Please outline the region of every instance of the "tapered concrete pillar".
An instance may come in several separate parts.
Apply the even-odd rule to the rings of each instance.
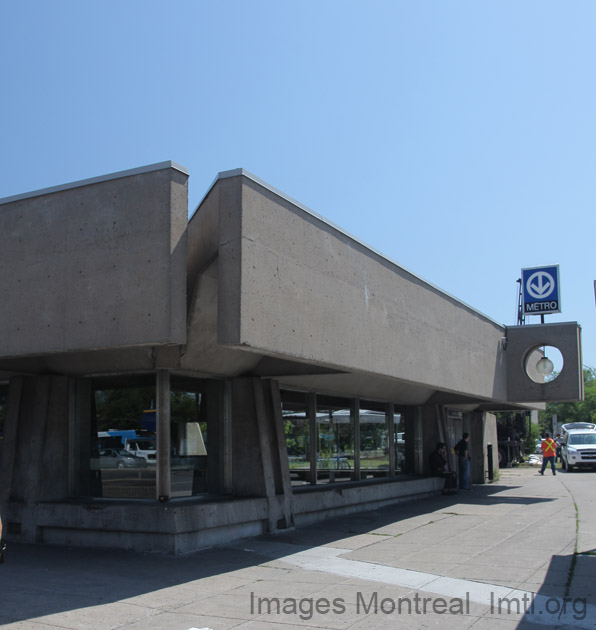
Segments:
[[[158,370],[157,375],[156,388],[157,410],[156,424],[157,434],[157,497],[161,500],[167,500],[170,495],[171,474],[170,465],[170,374],[168,370]]]

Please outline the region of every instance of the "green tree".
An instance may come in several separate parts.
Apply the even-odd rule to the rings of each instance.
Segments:
[[[559,425],[572,422],[589,422],[596,423],[596,369],[591,367],[584,367],[584,400],[579,402],[555,403],[548,403],[545,411],[541,411],[539,414],[540,427],[545,431],[551,432],[552,428],[552,417],[556,414]]]
[[[152,402],[155,398],[155,388],[151,387],[119,388],[95,391],[95,400],[98,423],[98,431],[105,431],[110,429],[123,430],[133,429],[137,430],[141,428],[140,423],[144,410],[151,408]]]

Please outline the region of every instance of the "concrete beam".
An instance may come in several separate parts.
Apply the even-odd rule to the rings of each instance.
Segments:
[[[186,342],[186,266],[187,174],[166,162],[157,168],[151,167],[0,201],[0,266],[2,270],[0,324],[3,333],[0,339],[0,358],[110,348],[174,343],[181,344]]]

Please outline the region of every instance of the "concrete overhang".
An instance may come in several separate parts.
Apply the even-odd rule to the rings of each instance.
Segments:
[[[351,380],[394,382],[394,389],[405,385],[417,391],[416,399],[432,396],[437,391],[455,392],[465,399],[507,401],[505,358],[501,343],[506,328],[416,276],[241,169],[220,175],[189,222],[188,249],[189,340],[185,360],[190,366],[200,354],[218,362],[215,351],[209,352],[207,337],[216,332],[218,352],[237,350],[338,371],[337,375],[293,376],[293,383],[314,378],[329,381]]]
[[[0,289],[0,330],[0,358],[165,344],[186,343],[186,276],[187,172],[171,161],[15,196],[0,200],[0,267],[4,273]]]

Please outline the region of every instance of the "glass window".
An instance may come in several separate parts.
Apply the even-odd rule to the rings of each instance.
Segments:
[[[596,432],[594,433],[587,433],[583,434],[571,435],[569,439],[569,444],[574,445],[591,445],[596,444]]]
[[[170,410],[171,418],[170,449],[171,490],[170,494],[171,498],[191,496],[206,493],[208,489],[207,484],[208,426],[207,394],[201,386],[199,382],[176,386],[174,380],[170,394]]]
[[[408,459],[409,459],[406,447],[406,444],[410,445],[410,441],[406,442],[406,424],[404,414],[396,411],[394,414],[393,426],[394,424],[394,438],[395,460],[395,469],[397,475],[407,473],[409,469],[408,464]]]
[[[146,411],[154,408],[155,391],[154,378],[114,381],[94,381],[90,402],[90,419],[91,423],[88,473],[91,481],[88,487],[90,496],[109,498],[156,498],[156,463],[155,430],[147,429]]]
[[[317,438],[316,444],[317,450],[317,483],[329,483],[353,480],[355,451],[354,432],[354,420],[349,399],[337,398],[325,396],[317,396],[316,416]]]
[[[360,463],[361,479],[385,477],[390,475],[390,435],[389,418],[384,404],[361,400],[359,416],[360,438]]]
[[[412,408],[404,406],[397,408],[384,402],[365,400],[359,401],[358,419],[358,432],[355,431],[355,412],[357,400],[323,395],[317,395],[283,390],[281,396],[285,436],[292,486],[321,484],[355,480],[371,480],[409,474],[414,468],[415,454],[414,450],[415,414]],[[309,417],[309,400],[313,406],[311,413],[313,417]],[[311,437],[314,433],[314,445],[311,445]]]
[[[284,424],[285,439],[290,471],[291,482],[293,486],[305,485],[311,483],[311,460],[310,449],[311,445],[310,434],[310,419],[308,415],[307,400],[307,395],[300,392],[283,391],[281,395],[282,399],[282,416]]]
[[[74,454],[74,468],[79,471],[74,492],[78,496],[112,498],[157,499],[157,469],[159,462],[157,443],[156,390],[156,375],[134,377],[102,378],[80,381],[77,386],[77,441],[79,448]],[[217,381],[172,377],[170,385],[170,422],[169,426],[170,452],[162,464],[166,466],[169,459],[170,485],[169,498],[194,496],[208,492],[225,493],[224,481],[220,473],[224,456],[222,423],[219,418],[223,408],[223,384]]]

